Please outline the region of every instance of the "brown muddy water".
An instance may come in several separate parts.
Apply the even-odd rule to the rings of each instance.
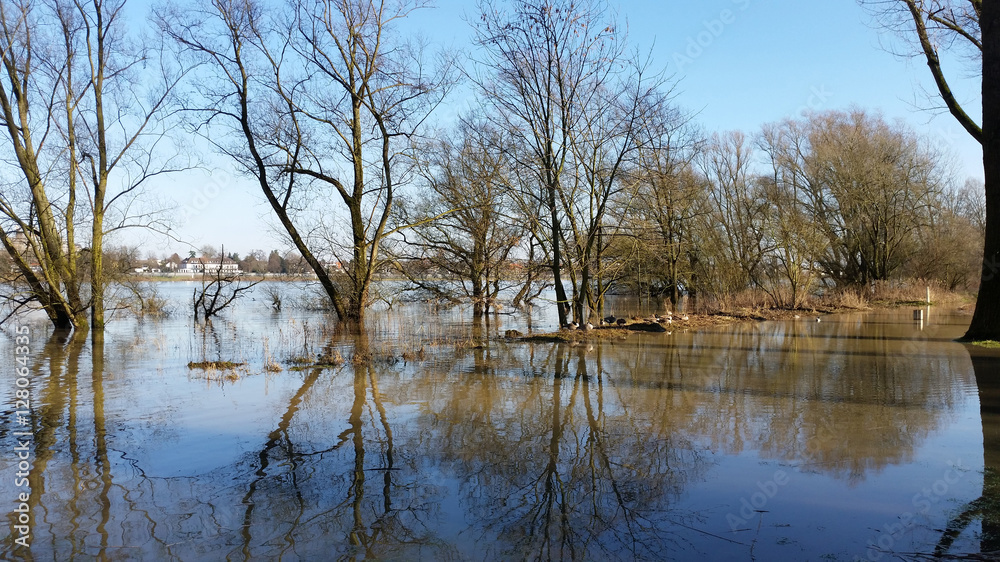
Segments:
[[[158,288],[174,302],[174,314],[163,320],[122,319],[111,324],[102,353],[86,342],[64,341],[37,318],[3,326],[0,342],[0,402],[3,410],[0,488],[8,530],[0,554],[5,559],[52,560],[549,560],[896,560],[997,551],[1000,494],[994,471],[1000,462],[1000,354],[956,344],[970,317],[945,307],[931,308],[922,327],[907,309],[736,325],[579,344],[521,343],[495,337],[507,329],[527,330],[528,317],[502,314],[484,328],[473,325],[467,312],[408,305],[376,312],[363,335],[340,334],[327,316],[289,305],[300,288],[286,283],[286,310],[270,313],[260,290],[208,325],[193,322],[186,307],[193,284],[169,283]],[[297,367],[293,360],[341,355],[345,363],[323,368]],[[230,370],[189,369],[188,362],[209,360],[246,363]],[[529,322],[535,330],[553,329],[552,310],[536,309]]]

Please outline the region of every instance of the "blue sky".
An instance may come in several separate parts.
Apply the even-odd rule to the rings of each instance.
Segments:
[[[653,61],[676,80],[676,104],[696,114],[695,120],[708,132],[740,129],[752,134],[763,124],[799,115],[806,110],[846,109],[852,105],[881,112],[889,119],[901,119],[954,158],[957,182],[962,183],[968,177],[983,178],[980,148],[946,112],[927,110],[940,103],[921,92],[933,92],[933,83],[923,59],[904,59],[887,52],[886,46],[903,47],[895,36],[874,26],[869,15],[853,0],[624,0],[617,4],[619,21],[627,23],[630,43],[643,50],[651,50]],[[168,182],[184,222],[176,227],[195,248],[208,244],[244,254],[251,250],[288,247],[272,228],[263,225],[270,215],[259,189],[249,178],[233,177],[227,161],[217,158],[215,172],[187,173]],[[437,0],[437,8],[419,11],[408,24],[434,43],[451,48],[465,48],[472,31],[461,15],[475,13],[475,2],[468,0]],[[955,90],[971,115],[980,115],[979,83],[960,62],[944,58]],[[147,238],[143,246],[158,253],[183,250],[183,245]]]

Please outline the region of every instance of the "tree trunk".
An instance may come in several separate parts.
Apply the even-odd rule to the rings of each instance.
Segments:
[[[481,274],[478,271],[474,272],[470,281],[472,285],[473,315],[477,319],[482,317],[487,313],[486,300],[486,288]]]
[[[352,287],[345,319],[359,324],[363,322],[368,299],[373,265],[369,263],[368,258],[367,246],[365,238],[365,227],[360,205],[360,199],[356,198],[349,205],[352,224],[353,250],[352,275]],[[358,187],[355,193],[360,193],[362,188]]]
[[[982,98],[983,108],[982,137],[985,183],[986,220],[982,274],[975,312],[969,329],[965,336],[966,340],[1000,340],[1000,3],[983,1],[980,22],[982,33]]]
[[[98,339],[98,334],[103,332],[105,328],[105,302],[104,295],[105,289],[103,259],[103,209],[95,208],[95,213],[93,219],[91,265],[91,325],[95,346]],[[103,193],[101,193],[101,203],[103,206]]]
[[[472,286],[473,316],[478,319],[484,316],[488,310],[487,301],[489,290],[489,275],[486,264],[490,261],[486,249],[487,244],[484,233],[477,231],[474,236],[471,260],[470,282]]]
[[[568,318],[567,311],[569,307],[569,302],[567,298],[565,289],[562,282],[561,271],[561,250],[560,243],[561,231],[558,221],[558,214],[555,199],[555,187],[549,187],[549,208],[551,217],[552,253],[551,269],[552,268],[557,303],[558,321],[560,326],[565,326],[568,322]]]
[[[577,322],[582,326],[589,321],[589,302],[592,300],[591,295],[591,281],[590,268],[588,263],[584,262],[581,272],[579,287],[576,298],[574,314]]]

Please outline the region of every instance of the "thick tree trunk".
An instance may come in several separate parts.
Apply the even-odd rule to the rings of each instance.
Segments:
[[[369,263],[368,256],[368,248],[365,236],[365,227],[359,195],[349,204],[352,227],[353,247],[352,284],[350,297],[345,319],[352,322],[363,323],[365,313],[368,303],[373,264]],[[363,187],[359,181],[354,193],[361,195]]]
[[[480,230],[474,234],[470,281],[472,288],[473,312],[474,318],[481,318],[488,312],[487,302],[489,289],[489,277],[486,264],[489,260],[486,250],[486,238]]]
[[[982,59],[983,63],[982,86],[983,119],[982,124],[982,137],[985,180],[986,219],[984,254],[981,283],[978,295],[976,309],[969,329],[965,336],[966,340],[1000,340],[1000,2],[983,2],[980,22],[982,33]]]
[[[487,313],[486,298],[487,289],[481,274],[477,270],[471,277],[473,309],[473,314],[474,318],[481,318]]]

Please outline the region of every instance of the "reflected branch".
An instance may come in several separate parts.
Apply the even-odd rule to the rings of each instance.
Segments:
[[[283,438],[287,442],[284,448],[290,453],[295,450],[287,433],[291,423],[303,400],[317,381],[323,369],[317,368],[311,370],[301,386],[292,398],[277,427],[268,434],[268,439],[264,446],[257,454],[258,462],[258,468],[254,473],[256,477],[250,484],[242,502],[246,506],[241,533],[243,540],[242,552],[248,560],[251,556],[251,550],[253,515],[255,504],[253,497],[260,483],[267,478],[271,451],[282,446]],[[294,459],[294,455],[290,454],[289,459],[292,463],[291,473],[295,475],[297,467]],[[293,484],[298,494],[298,487],[297,482],[293,480]],[[296,496],[301,505],[302,500],[301,496]]]

